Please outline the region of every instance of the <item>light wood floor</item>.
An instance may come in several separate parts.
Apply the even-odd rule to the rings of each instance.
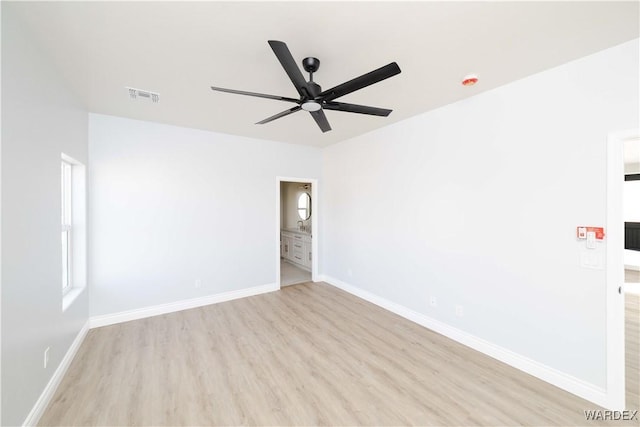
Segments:
[[[640,271],[636,270],[633,270],[625,269],[625,282],[628,283],[636,283],[640,282]]]
[[[311,273],[288,262],[282,259],[280,260],[281,274],[280,286],[288,286],[302,283],[311,281]]]
[[[97,329],[90,331],[41,421],[41,425],[470,425],[588,425],[582,410],[597,409],[594,405],[441,336],[409,321],[325,284],[320,283],[291,286],[276,292]]]
[[[626,293],[625,296],[625,330],[626,374],[626,405],[627,409],[640,410],[640,295]]]

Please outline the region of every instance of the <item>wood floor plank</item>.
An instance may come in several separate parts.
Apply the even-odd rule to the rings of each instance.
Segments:
[[[598,409],[590,403],[360,299],[323,283],[305,283],[271,293],[91,330],[41,420],[40,425],[172,425],[437,425],[441,426],[588,425],[582,410]],[[627,310],[635,310],[637,301],[627,300]],[[626,425],[618,421],[608,425]],[[635,351],[628,343],[627,351]]]
[[[626,379],[626,405],[627,409],[636,410],[640,410],[640,295],[628,293],[625,296],[625,357],[626,363],[625,367]]]

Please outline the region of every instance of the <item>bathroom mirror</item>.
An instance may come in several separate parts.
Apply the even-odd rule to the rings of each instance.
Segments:
[[[311,215],[311,196],[307,193],[303,193],[299,195],[297,207],[299,217],[303,220],[308,220]]]

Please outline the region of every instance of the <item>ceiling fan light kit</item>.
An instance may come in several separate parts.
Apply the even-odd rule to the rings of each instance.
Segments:
[[[303,110],[311,112],[320,110],[322,108],[320,104],[313,100],[309,100],[311,101],[306,101],[300,105]]]
[[[320,85],[313,81],[313,74],[319,69],[320,60],[313,57],[307,57],[302,60],[303,69],[309,73],[309,81],[305,80],[286,44],[280,41],[269,40],[269,44],[297,91],[300,99],[223,88],[211,86],[212,90],[217,91],[271,99],[288,102],[296,103],[296,106],[267,118],[255,124],[264,124],[301,110],[308,111],[323,132],[331,131],[331,127],[323,110],[331,110],[387,117],[393,110],[366,106],[333,101],[338,98],[391,77],[401,72],[399,66],[394,62],[327,90],[323,91]]]

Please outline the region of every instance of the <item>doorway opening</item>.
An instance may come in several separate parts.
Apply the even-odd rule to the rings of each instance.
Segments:
[[[626,410],[640,410],[640,138],[633,138],[623,141],[624,176],[623,193],[624,249],[624,265],[625,273],[624,280],[625,314],[625,358]]]
[[[277,177],[277,257],[276,267],[277,275],[277,282],[281,288],[287,286],[316,281],[317,271],[317,254],[318,202],[317,179]]]
[[[608,408],[615,409],[637,410],[640,406],[640,384],[638,380],[640,371],[640,292],[640,284],[636,284],[636,274],[635,260],[640,258],[640,244],[637,252],[627,248],[631,245],[630,239],[636,239],[631,222],[640,225],[640,207],[632,194],[637,188],[628,185],[630,175],[636,175],[632,172],[638,167],[637,174],[640,178],[640,129],[611,134],[608,139],[607,156],[607,254],[607,333],[607,382]],[[637,189],[640,196],[640,184]]]

